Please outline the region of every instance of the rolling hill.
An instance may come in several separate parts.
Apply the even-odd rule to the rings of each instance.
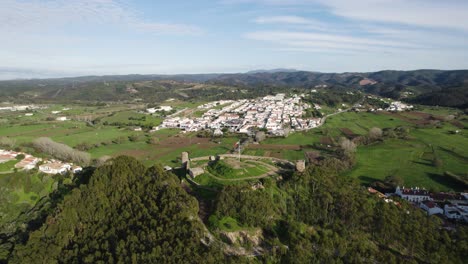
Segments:
[[[116,101],[140,99],[150,101],[178,96],[177,90],[197,90],[197,93],[193,93],[193,97],[225,93],[224,88],[235,88],[253,91],[257,89],[268,87],[279,88],[285,90],[289,88],[308,89],[314,88],[351,89],[360,89],[367,92],[397,99],[403,99],[415,103],[466,108],[468,104],[468,70],[454,70],[450,71],[434,70],[396,71],[389,70],[385,71],[362,73],[327,73],[285,70],[259,71],[245,73],[231,74],[143,75],[88,76],[71,78],[0,81],[0,100],[21,100],[25,101],[46,100]],[[266,92],[272,92],[277,90],[267,88]],[[153,95],[158,92],[158,96]]]

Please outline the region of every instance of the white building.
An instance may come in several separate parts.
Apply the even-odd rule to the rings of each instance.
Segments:
[[[444,210],[437,205],[437,204],[432,201],[424,201],[420,203],[420,208],[426,211],[429,216],[431,215],[438,214],[444,214]]]
[[[416,202],[418,203],[423,201],[432,200],[428,191],[417,187],[408,189],[409,188],[401,188],[398,186],[395,191],[395,194],[401,197],[401,198],[411,202]]]
[[[39,166],[39,171],[49,174],[64,174],[69,170],[70,170],[72,166],[69,164],[59,162],[55,161],[53,162],[45,163]]]
[[[462,220],[464,217],[463,211],[458,208],[455,205],[447,204],[444,207],[444,214],[447,218],[455,220]]]
[[[150,108],[146,109],[147,112],[151,114],[158,112],[160,112],[164,111],[169,112],[173,110],[174,109],[170,106],[161,106],[157,108]]]
[[[34,156],[27,154],[26,154],[24,159],[19,162],[16,165],[15,163],[15,168],[27,170],[30,170],[36,167],[37,163],[41,161],[42,159],[34,157]]]

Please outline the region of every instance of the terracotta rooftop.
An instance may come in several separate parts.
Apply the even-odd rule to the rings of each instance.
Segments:
[[[432,201],[423,201],[425,202],[421,202],[423,203],[429,208],[433,208],[437,207],[437,204]]]
[[[424,196],[428,196],[430,195],[428,191],[427,190],[415,189],[402,189],[402,194],[407,195],[411,195]]]

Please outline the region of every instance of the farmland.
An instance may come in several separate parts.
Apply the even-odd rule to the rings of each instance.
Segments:
[[[465,130],[459,127],[468,125],[462,114],[457,120],[441,120],[447,116],[457,114],[457,111],[449,108],[430,108],[426,107],[417,112],[390,113],[386,112],[345,112],[329,117],[323,126],[311,130],[292,133],[287,137],[269,137],[259,144],[248,144],[242,154],[264,156],[292,160],[304,159],[305,152],[318,151],[325,156],[333,152],[327,149],[337,143],[341,137],[353,138],[367,135],[371,128],[392,129],[398,127],[408,128],[409,133],[406,139],[387,139],[368,145],[359,145],[356,155],[356,166],[343,176],[354,177],[367,184],[377,180],[381,180],[390,175],[400,176],[407,185],[447,190],[459,190],[458,186],[442,175],[446,172],[464,175],[468,169],[466,160],[468,147]],[[202,136],[195,132],[183,133],[177,129],[163,129],[149,133],[148,129],[161,123],[162,117],[145,114],[141,105],[135,104],[112,104],[95,106],[71,105],[51,105],[46,109],[36,110],[34,116],[24,116],[17,113],[8,113],[2,116],[3,124],[0,128],[0,135],[14,139],[17,147],[32,151],[28,144],[38,137],[49,137],[58,142],[89,152],[92,158],[97,159],[103,156],[129,155],[138,158],[148,166],[156,163],[177,167],[180,163],[180,152],[187,151],[194,157],[229,153],[240,137],[235,134],[214,139]],[[202,102],[185,102],[176,100],[166,103],[178,109],[188,109],[181,115],[190,114]],[[67,116],[67,121],[56,121],[52,111],[61,111],[60,115]],[[442,161],[437,167],[431,163],[435,156]],[[142,126],[144,131],[133,131],[136,126]],[[453,130],[461,130],[460,134],[453,134]],[[434,120],[439,122],[437,126],[433,125]]]
[[[356,154],[357,162],[355,167],[342,176],[347,177],[355,177],[365,184],[369,184],[377,180],[382,180],[387,176],[392,175],[401,177],[407,186],[418,186],[443,191],[454,190],[459,191],[464,189],[443,174],[447,171],[463,175],[468,172],[468,136],[464,129],[458,134],[451,133],[460,128],[449,122],[443,122],[437,126],[429,126],[423,127],[419,125],[425,115],[417,115],[411,112],[398,114],[385,113],[347,112],[329,118],[322,127],[308,131],[295,133],[285,138],[271,138],[267,139],[257,146],[250,147],[245,151],[251,154],[263,155],[294,160],[304,159],[304,152],[316,150],[321,151],[322,155],[327,155],[327,151],[322,148],[316,149],[316,145],[331,145],[341,137],[347,136],[347,132],[351,132],[358,136],[367,134],[371,127],[388,128],[405,127],[409,129],[408,139],[388,139],[368,145],[359,146]],[[444,116],[457,113],[457,110],[440,109],[432,108],[427,111],[428,115]],[[441,164],[437,167],[433,165],[434,154],[441,160]],[[466,119],[460,118],[462,123],[467,126]]]

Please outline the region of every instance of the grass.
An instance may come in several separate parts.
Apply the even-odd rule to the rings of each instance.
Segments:
[[[415,128],[413,124],[394,116],[382,113],[346,112],[328,118],[324,126],[308,131],[291,133],[288,138],[268,138],[260,144],[266,148],[255,149],[247,147],[242,153],[248,155],[269,156],[292,160],[304,159],[304,151],[314,150],[314,144],[319,143],[323,136],[338,138],[344,136],[339,128],[347,128],[359,135],[366,135],[371,127],[381,128],[403,126],[412,127],[410,132],[411,140],[387,140],[380,144],[359,147],[357,154],[357,167],[347,174],[360,179],[364,184],[376,179],[382,179],[391,174],[397,174],[404,178],[406,184],[428,188],[432,187],[445,190],[458,188],[442,176],[446,170],[456,174],[462,174],[467,172],[468,143],[466,130],[462,129],[460,134],[451,134],[452,131],[460,129],[446,122],[442,128]],[[175,167],[180,165],[178,159],[182,151],[188,151],[191,157],[205,156],[229,153],[238,137],[221,138],[220,144],[164,145],[165,140],[181,132],[176,129],[164,129],[150,134],[107,125],[88,126],[84,121],[45,121],[46,117],[57,117],[49,112],[56,110],[61,110],[66,107],[72,108],[61,113],[68,116],[104,116],[101,121],[116,122],[149,126],[159,124],[161,118],[139,113],[135,109],[141,109],[142,105],[116,105],[106,106],[52,105],[47,109],[38,111],[31,117],[25,117],[23,113],[9,113],[1,118],[5,120],[0,127],[0,136],[8,136],[16,139],[17,145],[30,142],[39,137],[46,136],[73,147],[81,143],[95,144],[100,145],[88,151],[94,159],[105,155],[115,156],[120,155],[130,155],[136,157],[149,166],[158,163]],[[459,112],[458,110],[448,108],[426,107],[420,111],[442,116]],[[185,102],[175,100],[161,105],[172,105],[178,109],[195,107],[205,102]],[[247,168],[237,170],[231,178],[262,174],[262,170]],[[442,162],[440,167],[433,167],[428,155],[433,149]],[[143,135],[136,143],[125,140],[119,144],[110,143],[117,138],[127,138],[132,135]],[[284,145],[301,146],[300,150],[274,147],[268,148],[269,145]],[[9,171],[14,164],[0,164],[0,171]],[[147,138],[156,138],[160,144],[153,145],[145,143]],[[212,185],[217,183],[203,175],[199,178]],[[180,136],[185,137],[194,137],[193,132]],[[202,110],[194,110],[196,115],[201,114]],[[466,120],[461,123],[468,124]]]
[[[270,156],[292,160],[304,159],[303,152],[314,149],[311,144],[319,142],[321,137],[328,136],[337,138],[344,136],[339,128],[348,128],[358,135],[366,135],[371,127],[388,128],[394,128],[398,126],[405,126],[410,127],[410,140],[400,140],[394,139],[373,145],[359,147],[357,153],[357,166],[345,175],[357,178],[363,183],[368,184],[376,180],[382,180],[389,175],[397,175],[403,178],[406,185],[430,188],[441,190],[451,190],[462,191],[461,187],[449,178],[443,176],[444,172],[448,171],[458,174],[466,174],[468,170],[468,133],[463,130],[458,134],[449,133],[458,128],[446,122],[441,128],[417,128],[412,124],[395,116],[381,113],[353,112],[347,112],[328,118],[324,126],[305,132],[292,133],[288,138],[270,138],[262,142],[261,145],[302,145],[302,150],[292,150],[284,149],[266,150]],[[442,116],[456,113],[456,110],[446,108],[438,109],[431,108],[426,112]],[[436,155],[443,162],[440,167],[433,167],[433,158],[428,158],[427,153],[432,153],[432,147],[434,147]],[[247,153],[254,153],[258,150],[247,149]]]
[[[468,170],[468,163],[459,160],[451,154],[436,149],[436,155],[442,160],[442,164],[439,168],[434,166],[432,160],[432,148],[425,142],[418,139],[408,140],[404,140],[392,139],[375,145],[359,147],[357,153],[357,164],[351,171],[347,173],[348,176],[357,178],[364,183],[368,184],[376,180],[382,180],[387,176],[392,175],[396,175],[402,178],[406,186],[415,186],[447,191],[449,190],[462,191],[461,187],[450,179],[442,176],[445,171],[450,171],[457,174],[466,173]]]
[[[244,230],[244,228],[240,227],[238,223],[237,224],[237,220],[231,217],[224,217],[218,221],[218,228],[222,230],[223,231],[233,232],[235,231]]]
[[[379,113],[355,112],[345,112],[331,117],[327,119],[326,123],[321,129],[325,129],[348,128],[356,134],[362,135],[367,134],[369,130],[373,127],[386,128],[409,125],[406,121],[383,114]],[[334,136],[340,134],[335,130],[333,134]]]
[[[312,144],[318,142],[319,131],[314,129],[312,130],[292,133],[287,137],[286,138],[280,137],[272,138],[268,138],[262,142],[260,143],[263,145],[275,144],[294,145],[305,145]]]
[[[8,172],[13,170],[16,163],[18,163],[18,160],[12,160],[2,163],[0,163],[0,172]]]
[[[163,119],[159,117],[154,116],[136,112],[137,111],[121,111],[123,112],[118,112],[111,115],[102,119],[101,122],[106,122],[110,124],[122,124],[127,125],[144,126],[149,127],[153,126],[157,126],[161,123]]]
[[[270,170],[264,166],[260,164],[256,163],[251,163],[247,161],[241,161],[240,166],[241,168],[236,169],[229,165],[230,162],[239,162],[236,160],[232,160],[228,162],[226,160],[218,161],[220,168],[220,170],[206,168],[214,175],[220,178],[225,179],[239,179],[251,177],[255,177],[269,172]],[[226,168],[225,170],[222,168]]]

